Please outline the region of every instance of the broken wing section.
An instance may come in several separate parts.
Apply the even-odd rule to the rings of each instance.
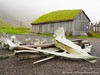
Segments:
[[[81,59],[87,60],[87,61],[92,62],[96,61],[96,57],[94,56],[89,55],[85,50],[85,49],[84,50],[81,47],[76,44],[75,44],[69,40],[68,39],[67,40],[65,36],[64,28],[63,27],[58,28],[58,30],[55,31],[55,33],[54,33],[54,43],[56,47],[60,48],[60,49],[64,50],[69,53],[69,54],[74,55],[72,56],[73,58],[80,58]],[[74,56],[74,57],[73,56]]]

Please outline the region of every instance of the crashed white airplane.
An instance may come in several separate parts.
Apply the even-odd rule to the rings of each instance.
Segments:
[[[87,53],[88,51],[90,51],[91,48],[91,46],[87,46],[83,49],[79,46],[75,44],[72,42],[70,40],[66,39],[65,35],[64,28],[61,27],[61,28],[59,28],[58,30],[55,31],[55,33],[54,33],[54,43],[55,43],[56,47],[61,48],[63,50],[67,51],[69,55],[67,55],[68,58],[78,58],[78,59],[83,59],[86,60],[92,63],[92,62],[95,62],[96,61],[96,57],[95,56],[92,56]],[[87,51],[87,52],[86,52]],[[66,56],[66,55],[65,56]]]
[[[18,44],[18,40],[17,43],[17,44],[12,41],[7,37],[6,38],[2,38],[2,40],[3,46],[8,45],[8,46],[10,50],[15,49],[23,49],[21,50],[15,50],[14,54],[15,53],[16,54],[21,53],[25,53],[23,52],[28,53],[43,53],[43,55],[47,55],[48,57],[44,59],[34,62],[35,63],[37,63],[47,60],[54,58],[56,56],[64,57],[66,58],[79,59],[83,59],[92,63],[93,63],[95,62],[97,57],[89,55],[87,52],[90,52],[92,46],[90,45],[85,44],[83,49],[82,47],[67,39],[66,39],[65,35],[64,28],[60,27],[61,28],[57,28],[59,29],[55,31],[54,36],[54,40],[53,38],[54,44],[47,45],[47,44],[38,45],[32,46],[26,45],[22,45]],[[38,47],[44,47],[45,45],[49,47],[51,47],[55,45],[57,48],[58,49],[53,48],[55,49],[50,50],[47,48],[48,49],[35,48]],[[61,51],[62,50],[64,51]]]

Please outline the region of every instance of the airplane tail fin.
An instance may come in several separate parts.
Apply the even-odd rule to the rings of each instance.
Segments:
[[[56,37],[60,37],[61,38],[65,37],[65,32],[63,27],[57,27],[59,28],[55,31],[53,36],[56,38]]]
[[[68,52],[70,54],[74,55],[74,58],[78,58],[86,60],[90,62],[94,62],[95,61],[97,57],[89,55],[86,51],[81,48],[81,47],[67,39],[66,40],[64,29],[62,26],[61,28],[57,28],[59,29],[55,31],[54,36],[54,42],[55,46],[63,50]]]

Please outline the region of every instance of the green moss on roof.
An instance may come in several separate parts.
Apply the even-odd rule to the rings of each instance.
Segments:
[[[52,12],[45,14],[34,21],[33,20],[32,24],[37,24],[46,23],[53,22],[64,21],[73,20],[77,17],[80,12],[82,12],[82,10],[80,9],[78,10],[60,10]]]

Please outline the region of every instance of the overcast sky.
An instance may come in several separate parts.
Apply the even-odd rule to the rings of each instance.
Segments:
[[[91,20],[92,22],[99,21],[100,19],[100,8],[98,7],[100,7],[99,3],[100,5],[100,0],[0,0],[0,9],[1,9],[11,15],[15,17],[28,20],[30,22],[32,21],[41,15],[52,11],[58,10],[62,10],[65,9],[63,10],[74,9],[83,9],[88,16]]]

